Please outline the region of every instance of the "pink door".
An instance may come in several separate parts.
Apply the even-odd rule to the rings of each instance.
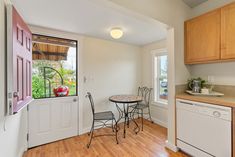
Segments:
[[[30,102],[32,101],[32,92],[31,77],[32,69],[31,71],[32,61],[32,34],[27,25],[23,20],[16,10],[12,5],[9,5],[7,10],[8,32],[7,36],[8,38],[8,44],[7,59],[8,57],[7,68],[8,66],[7,72],[8,80],[7,78],[8,86],[8,95],[9,113],[12,114],[16,113],[20,110]]]

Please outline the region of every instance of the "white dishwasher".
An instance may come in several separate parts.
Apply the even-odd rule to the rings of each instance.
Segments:
[[[208,104],[190,101],[178,99],[176,101],[176,109],[177,121],[176,119],[177,125],[177,146],[184,151],[189,154],[195,157],[213,157],[211,156],[220,157],[232,157],[232,122],[231,109],[230,107],[226,107]]]

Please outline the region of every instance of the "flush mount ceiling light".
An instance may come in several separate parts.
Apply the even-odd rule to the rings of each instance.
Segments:
[[[122,29],[118,28],[113,28],[112,30],[111,28],[110,34],[112,38],[117,39],[121,38],[123,36],[123,32]]]

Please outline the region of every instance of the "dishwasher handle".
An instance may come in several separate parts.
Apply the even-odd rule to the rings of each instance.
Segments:
[[[194,104],[189,102],[181,101],[179,101],[180,103],[189,105],[193,106]]]

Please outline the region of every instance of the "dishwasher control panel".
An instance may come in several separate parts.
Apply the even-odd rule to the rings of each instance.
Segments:
[[[199,114],[202,114],[216,118],[219,118],[224,120],[231,121],[232,119],[231,112],[232,114],[232,109],[230,107],[226,107],[217,105],[201,103],[200,102],[196,102],[185,100],[177,99],[177,108],[181,108],[189,111],[196,112]]]

